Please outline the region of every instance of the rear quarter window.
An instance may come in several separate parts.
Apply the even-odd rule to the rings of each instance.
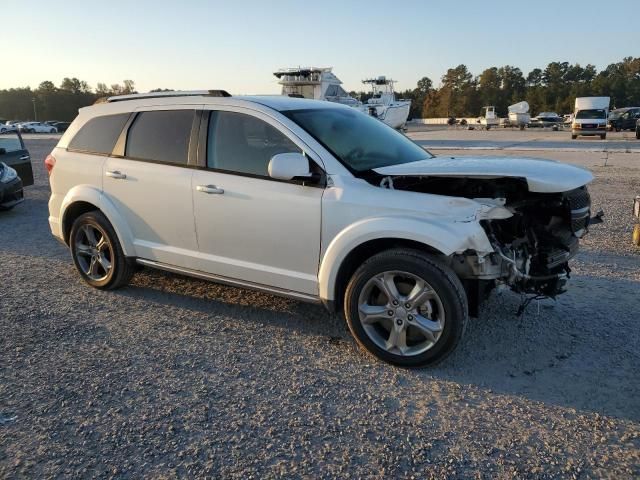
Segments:
[[[114,146],[124,127],[130,115],[128,112],[123,114],[109,115],[92,118],[83,125],[70,142],[68,146],[68,150],[108,155],[112,153]]]

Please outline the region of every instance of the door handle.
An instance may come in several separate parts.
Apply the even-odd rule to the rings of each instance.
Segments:
[[[209,194],[223,194],[224,190],[220,188],[218,188],[214,185],[198,185],[196,188],[197,191]]]
[[[116,179],[126,179],[126,174],[124,174],[119,171],[106,171],[106,176],[109,177]]]
[[[26,161],[24,160],[29,160],[30,158],[30,156],[28,155],[24,155],[19,158],[19,160]]]

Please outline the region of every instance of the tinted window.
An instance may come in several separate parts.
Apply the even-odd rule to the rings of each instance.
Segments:
[[[302,152],[299,148],[278,130],[261,120],[249,115],[231,112],[211,112],[209,124],[207,156],[207,166],[212,168],[262,176],[268,176],[268,165],[271,157],[279,153]]]
[[[129,113],[112,115],[96,117],[89,120],[76,134],[69,144],[68,149],[72,150],[103,154],[111,154],[114,146],[123,128],[129,117]]]
[[[170,163],[187,164],[188,158],[189,143],[195,111],[191,110],[173,110],[169,111],[152,111],[139,113],[128,132],[125,155],[129,157]]]
[[[4,149],[8,153],[18,151],[23,149],[22,143],[21,143],[20,139],[16,133],[12,133],[4,133],[0,134],[0,148]]]

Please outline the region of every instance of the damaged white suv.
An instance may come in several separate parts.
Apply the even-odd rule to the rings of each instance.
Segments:
[[[230,97],[224,90],[137,95],[111,98],[105,103],[83,108],[45,162],[50,174],[49,222],[53,234],[69,246],[79,274],[89,285],[107,290],[125,285],[134,273],[136,264],[324,304],[328,309],[343,313],[354,337],[367,351],[390,363],[411,367],[424,366],[441,360],[455,348],[463,334],[468,317],[496,284],[506,284],[516,292],[553,297],[563,291],[569,273],[568,260],[574,256],[590,222],[590,199],[585,186],[594,178],[587,170],[557,162],[519,158],[437,158],[382,122],[343,105],[288,97]]]

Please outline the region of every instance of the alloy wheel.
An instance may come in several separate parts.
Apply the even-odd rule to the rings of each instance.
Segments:
[[[113,248],[105,232],[99,227],[95,225],[84,224],[80,228],[76,236],[75,243],[75,253],[78,264],[85,275],[92,281],[102,281],[108,277],[113,267],[113,261],[114,255]]]
[[[367,281],[360,294],[358,304],[359,317],[363,328],[369,338],[379,347],[393,354],[404,356],[412,356],[421,354],[430,349],[437,343],[443,332],[445,321],[445,311],[439,295],[425,280],[411,273],[400,271],[387,271],[376,275]]]

